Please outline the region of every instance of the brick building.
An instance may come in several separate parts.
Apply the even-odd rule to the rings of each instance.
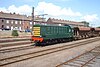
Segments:
[[[21,31],[24,31],[28,29],[31,30],[34,23],[35,26],[35,24],[48,25],[57,25],[61,26],[62,25],[67,25],[65,24],[70,25],[75,27],[78,26],[88,26],[89,24],[85,22],[74,22],[76,21],[63,20],[59,19],[49,18],[46,22],[45,18],[42,18],[37,16],[37,18],[35,15],[34,20],[34,22],[32,22],[32,16],[21,15],[13,13],[14,14],[10,13],[6,13],[0,12],[0,29],[5,29],[10,30],[17,29]]]
[[[37,24],[43,21],[44,23],[45,21],[45,19],[44,18],[36,17],[34,19],[34,23],[32,22],[32,17],[31,16],[21,15],[13,13],[14,14],[10,13],[6,13],[0,12],[0,29],[5,29],[10,30],[17,29],[21,31],[25,31],[27,29],[31,29],[33,25],[34,24]]]
[[[62,25],[69,25],[75,27],[81,26],[85,26],[85,27],[89,26],[89,24],[85,22],[86,23],[82,22],[79,22],[66,20],[58,19],[50,18],[47,20],[47,24],[53,24],[61,26]]]

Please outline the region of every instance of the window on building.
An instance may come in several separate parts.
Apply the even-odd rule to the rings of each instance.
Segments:
[[[32,25],[32,22],[30,22],[30,25]]]
[[[18,24],[18,21],[15,21],[15,24]]]
[[[20,23],[21,25],[21,20]]]
[[[13,26],[11,26],[11,30],[13,30]]]
[[[61,24],[58,25],[61,26]]]
[[[4,22],[3,18],[2,21],[3,22]]]
[[[32,27],[29,28],[32,29]]]
[[[18,30],[18,27],[15,27],[14,30]]]
[[[9,20],[7,20],[6,23],[9,23]]]
[[[13,25],[13,20],[11,22]]]
[[[4,25],[3,26],[2,24],[1,29],[4,30]]]
[[[7,29],[9,29],[9,26],[6,26]]]
[[[21,26],[20,28],[19,26],[19,30],[22,30]]]
[[[34,26],[36,23],[37,22],[34,22]]]

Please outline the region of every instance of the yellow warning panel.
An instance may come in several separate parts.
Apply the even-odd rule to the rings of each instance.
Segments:
[[[40,29],[34,29],[34,31],[40,31]]]
[[[33,36],[41,36],[39,35],[33,34],[35,35]]]
[[[40,27],[35,27],[32,29],[40,29]]]
[[[40,32],[34,32],[34,34],[40,34]]]
[[[40,31],[34,31],[34,33],[40,33]]]
[[[40,36],[40,27],[33,27],[33,32],[34,34],[32,35],[36,36]]]

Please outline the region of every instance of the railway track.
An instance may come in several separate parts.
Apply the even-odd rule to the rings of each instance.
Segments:
[[[31,40],[28,38],[26,39],[0,39],[0,43],[5,42],[12,42],[21,41],[25,40],[23,41],[27,40]]]
[[[27,46],[17,47],[4,49],[0,49],[0,53],[5,53],[17,51],[29,49],[32,49],[36,46],[29,45]],[[67,45],[67,46],[71,46],[69,45]],[[79,43],[74,43],[77,44]],[[84,42],[85,42],[85,41],[84,40]],[[80,41],[80,43],[81,43],[81,42]],[[21,42],[21,44],[22,44],[22,43]],[[24,44],[24,43],[23,42],[23,44]],[[65,45],[65,46],[66,46],[66,45]]]
[[[24,46],[11,48],[3,49],[0,50],[0,53],[5,53],[17,51],[29,49],[32,49],[36,46],[29,45],[28,46]]]
[[[15,46],[20,45],[27,44],[31,44],[32,42],[31,43],[31,38],[27,37],[23,37],[21,38],[7,38],[3,39],[5,38],[0,38],[0,48],[7,47]]]
[[[26,60],[33,58],[34,58],[46,55],[57,52],[68,49],[72,48],[83,45],[94,42],[99,40],[100,38],[96,38],[98,39],[94,39],[87,41],[85,41],[81,42],[68,45],[66,45],[58,47],[47,49],[46,49],[39,51],[29,53],[15,56],[9,57],[4,58],[0,59],[0,66],[3,66],[14,63]]]
[[[56,66],[57,67],[91,67],[91,63],[92,65],[94,63],[96,58],[99,56],[100,56],[100,46],[98,47],[97,47],[91,50],[90,51],[80,55],[68,61],[62,63]]]
[[[25,38],[24,37],[20,38],[22,37],[18,37],[16,38],[5,38],[7,39],[1,38],[0,41],[0,53],[8,53],[9,52],[21,50],[33,48],[34,47],[30,45],[32,45],[32,43],[29,37]]]
[[[20,45],[27,44],[31,44],[32,42],[28,40],[29,41],[25,40],[26,41],[22,40],[24,41],[18,41],[14,42],[16,41],[10,42],[6,43],[8,42],[4,43],[6,42],[2,43],[0,43],[0,48],[7,47],[15,46]]]

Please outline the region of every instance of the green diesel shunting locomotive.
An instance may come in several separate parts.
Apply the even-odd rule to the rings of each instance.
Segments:
[[[42,45],[50,44],[54,43],[63,42],[67,40],[72,40],[74,36],[73,32],[73,28],[72,28],[68,25],[64,26],[60,26],[46,25],[34,25],[32,30],[33,34],[32,39],[35,43],[39,45],[39,44]]]

